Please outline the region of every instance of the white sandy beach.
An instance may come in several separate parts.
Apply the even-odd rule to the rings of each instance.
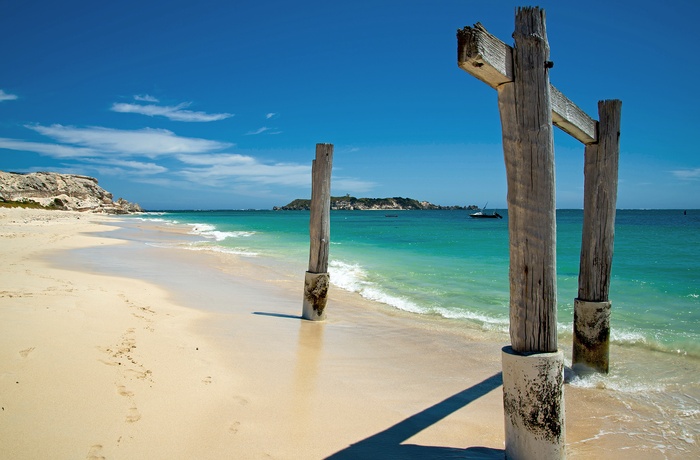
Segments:
[[[500,349],[506,344],[460,330],[448,321],[432,321],[389,310],[338,289],[331,290],[326,323],[300,321],[303,273],[279,275],[239,258],[191,251],[167,251],[136,242],[105,235],[119,221],[100,215],[0,208],[0,251],[3,257],[0,301],[0,459],[114,459],[271,458],[275,459],[426,458],[503,458],[504,427],[500,381]],[[641,429],[625,403],[604,391],[566,386],[568,458],[682,458],[632,442],[627,432]],[[94,268],[104,256],[105,272]],[[151,226],[142,232],[169,231]]]

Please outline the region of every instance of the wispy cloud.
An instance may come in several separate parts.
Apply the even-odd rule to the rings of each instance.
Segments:
[[[168,168],[162,166],[151,162],[145,162],[129,160],[111,159],[105,159],[98,162],[89,159],[88,163],[96,163],[101,170],[108,170],[111,166],[110,175],[134,174],[140,176],[150,176],[164,173],[168,171]]]
[[[29,168],[35,171],[49,171],[73,174],[90,174],[95,171],[101,176],[127,176],[132,179],[162,174],[168,172],[168,168],[154,163],[122,159],[105,156],[91,149],[84,149],[52,144],[28,142],[16,140],[0,138],[0,148],[22,151],[30,151],[61,160],[73,160],[79,163],[69,166],[65,162],[63,166],[37,167]]]
[[[256,135],[261,134],[265,132],[270,130],[272,128],[266,127],[262,127],[254,131],[250,131],[245,134],[247,135]]]
[[[18,96],[13,94],[6,93],[4,90],[0,89],[0,101],[14,100],[18,99]]]
[[[178,155],[177,159],[189,166],[182,169],[179,173],[182,177],[190,181],[215,186],[231,183],[235,181],[251,182],[265,185],[310,186],[311,166],[291,163],[264,163],[253,157],[239,154],[205,154],[203,155]]]
[[[309,189],[311,181],[311,163],[282,162],[273,160],[263,160],[255,156],[227,151],[235,144],[206,139],[179,136],[170,130],[146,128],[134,130],[123,130],[97,126],[79,127],[56,124],[47,126],[37,124],[24,127],[45,137],[47,141],[41,142],[0,137],[0,148],[22,152],[31,152],[61,160],[65,170],[123,178],[129,181],[149,184],[176,189],[188,188],[194,190],[206,189],[243,192],[257,196],[274,193],[284,187]],[[333,188],[348,193],[360,193],[375,188],[375,183],[345,177],[334,177]],[[287,156],[290,152],[278,152],[267,157]],[[258,132],[270,134],[271,129],[266,127]]]
[[[213,114],[197,111],[185,110],[192,104],[188,102],[179,104],[175,106],[155,105],[159,100],[150,96],[146,95],[144,96],[134,96],[135,100],[143,102],[150,102],[154,104],[115,103],[111,107],[111,111],[122,113],[133,113],[151,116],[162,116],[174,121],[191,122],[207,122],[223,120],[234,116],[233,114],[227,113],[217,113]]]
[[[134,98],[137,101],[147,102],[158,103],[159,101],[158,99],[152,96],[145,94],[147,95],[135,95]]]
[[[270,135],[277,135],[282,133],[282,131],[277,130],[272,130],[277,128],[275,128],[265,127],[265,126],[256,130],[247,132],[245,135],[257,135],[265,133],[265,134]]]
[[[280,115],[277,113],[271,112],[266,114],[266,119],[271,119],[276,118]]]
[[[21,140],[5,138],[0,138],[0,148],[17,151],[34,152],[54,158],[64,159],[73,158],[83,158],[99,156],[100,152],[90,148],[78,147],[47,143],[32,142]]]
[[[176,155],[177,159],[187,166],[177,173],[183,179],[191,183],[204,184],[213,187],[241,187],[247,184],[256,184],[262,186],[290,186],[304,188],[309,188],[311,179],[311,164],[306,164],[275,162],[265,163],[251,156],[238,154],[199,154],[197,155]],[[362,193],[370,191],[376,187],[376,183],[345,177],[334,177],[332,181],[333,189],[349,193]]]
[[[674,170],[670,172],[679,179],[684,180],[700,180],[700,168],[696,168],[694,169],[688,169]]]
[[[238,154],[199,154],[195,155],[187,154],[176,155],[178,160],[186,164],[196,166],[243,166],[256,164],[257,160],[254,158],[249,156]]]
[[[61,143],[91,149],[96,152],[111,153],[126,156],[144,156],[148,158],[185,153],[200,153],[218,151],[232,146],[232,144],[199,138],[191,138],[178,136],[169,130],[145,128],[138,130],[122,130],[100,127],[91,127],[81,128],[56,124],[51,126],[31,125],[27,127],[41,134],[54,139]]]

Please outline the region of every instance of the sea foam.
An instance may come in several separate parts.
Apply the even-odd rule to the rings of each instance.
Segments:
[[[222,241],[228,238],[233,238],[248,237],[254,235],[255,232],[238,231],[232,232],[224,232],[217,230],[214,225],[197,223],[198,224],[190,224],[192,228],[190,233],[193,234],[202,236],[206,238],[213,239],[216,241]]]
[[[462,319],[474,322],[479,323],[484,330],[489,331],[507,332],[509,329],[509,321],[508,317],[502,318],[488,315],[465,309],[459,309],[461,310],[438,307],[434,311],[441,316],[448,319]]]
[[[332,284],[345,290],[358,293],[366,299],[384,304],[406,312],[421,314],[429,314],[441,316],[448,319],[463,319],[479,323],[484,330],[503,332],[508,330],[508,317],[500,318],[464,309],[451,309],[436,305],[423,305],[406,297],[389,293],[380,287],[379,283],[372,281],[372,276],[361,265],[348,263],[333,259],[329,264],[329,270]]]
[[[348,291],[357,293],[366,299],[382,303],[396,308],[402,310],[414,313],[426,313],[426,309],[421,307],[414,302],[406,298],[390,294],[380,289],[376,283],[372,282],[366,270],[357,264],[351,264],[336,260],[329,261],[329,271],[331,282],[336,286]]]
[[[242,248],[237,248],[225,247],[217,245],[205,245],[194,243],[183,246],[181,246],[183,249],[195,251],[203,251],[216,252],[226,254],[236,255],[250,257],[257,257],[259,253],[252,252]]]

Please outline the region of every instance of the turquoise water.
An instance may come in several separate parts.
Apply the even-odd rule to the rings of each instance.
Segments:
[[[376,211],[332,211],[331,219],[330,275],[335,287],[357,292],[366,298],[417,314],[461,320],[483,330],[508,331],[508,224],[506,210],[497,210],[505,219],[469,219],[467,211],[391,211],[391,217]],[[700,211],[656,210],[652,211],[622,210],[617,215],[610,299],[613,303],[612,340],[619,345],[639,347],[696,358],[700,355]],[[284,266],[303,274],[308,262],[309,240],[308,231],[309,213],[290,211],[212,211],[208,212],[175,212],[151,214],[145,218],[184,225],[202,241],[189,244],[192,249],[228,252]],[[561,339],[570,341],[574,299],[577,294],[582,221],[582,210],[559,210],[557,214],[558,321]]]

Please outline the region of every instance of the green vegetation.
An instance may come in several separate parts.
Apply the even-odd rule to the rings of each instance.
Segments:
[[[296,209],[306,209],[310,208],[311,199],[296,199],[291,202],[283,207],[283,209],[285,208]],[[331,198],[331,203],[333,199],[334,198]]]
[[[354,197],[336,197],[335,200],[337,200],[335,204],[346,203],[351,206],[356,207],[378,208],[393,207],[397,206],[402,209],[423,209],[424,207],[421,203],[414,199],[400,197],[386,198],[360,198],[358,199]],[[331,205],[334,206],[333,197],[331,200]]]
[[[393,209],[410,210],[441,209],[464,209],[457,206],[444,207],[425,202],[420,202],[414,199],[401,197],[383,198],[357,198],[349,195],[338,197],[331,197],[331,209],[337,210],[366,209],[384,209],[389,210]],[[310,210],[311,199],[296,199],[284,206],[272,208],[276,210]]]
[[[0,200],[0,207],[7,208],[21,208],[36,209],[53,210],[57,210],[64,209],[63,203],[60,199],[56,198],[52,203],[47,206],[43,206],[39,203],[31,200],[9,201]]]

